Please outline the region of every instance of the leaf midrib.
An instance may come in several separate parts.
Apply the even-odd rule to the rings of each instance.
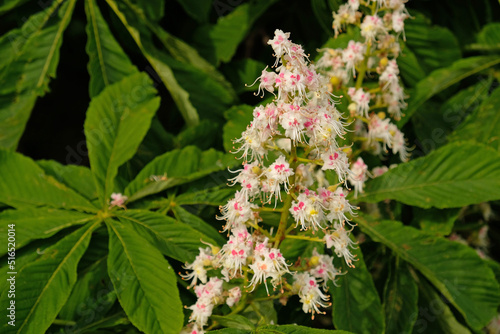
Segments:
[[[41,73],[35,88],[40,88],[43,83],[44,79],[54,55],[57,43],[62,37],[62,33],[67,25],[66,23],[71,15],[75,6],[76,0],[70,0],[70,2],[58,28],[57,32],[48,54]]]
[[[125,243],[122,237],[118,232],[114,225],[114,221],[111,219],[109,224],[113,230],[113,231],[121,243],[125,253],[128,261],[132,269],[133,270],[138,283],[145,296],[147,295],[146,291],[143,287],[139,278],[138,272],[132,260],[131,259],[130,252],[127,248]],[[160,328],[162,328],[161,324],[158,320],[160,315],[156,314],[156,309],[152,307],[149,308],[153,310],[155,314],[155,316],[156,322]],[[151,298],[147,298],[148,300]]]
[[[105,69],[104,57],[102,52],[102,48],[98,27],[96,15],[95,10],[95,5],[94,0],[87,0],[87,2],[89,6],[89,12],[91,17],[96,45],[97,52],[103,78],[103,80],[105,84],[105,86],[109,86],[109,80],[107,76],[107,73]]]
[[[49,280],[42,290],[37,299],[30,310],[30,311],[16,333],[21,333],[21,331],[28,322],[31,316],[35,310],[40,301],[42,296],[55,278],[56,274],[58,274],[61,268],[68,260],[71,256],[85,239],[90,232],[91,234],[95,227],[102,221],[96,219],[96,222],[87,229],[79,240],[75,244],[63,259],[57,267],[49,279]]]
[[[421,183],[412,185],[405,187],[399,187],[384,189],[373,191],[368,192],[364,195],[359,196],[358,199],[361,199],[380,194],[389,193],[398,191],[412,190],[427,187],[433,187],[439,185],[451,183],[461,183],[461,184],[469,182],[486,182],[492,180],[489,178],[468,178],[464,179],[456,179],[440,181],[436,181],[427,183]]]

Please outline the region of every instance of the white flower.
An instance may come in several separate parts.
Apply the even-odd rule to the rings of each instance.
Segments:
[[[323,313],[318,309],[321,307],[327,307],[330,305],[325,303],[329,299],[321,290],[317,283],[315,278],[307,273],[295,273],[294,276],[294,286],[297,291],[300,298],[300,301],[303,305],[303,311],[306,313],[311,313],[314,320],[314,313]]]
[[[364,59],[364,54],[366,51],[366,46],[362,43],[351,40],[348,44],[347,48],[343,51],[342,55],[342,59],[346,66],[346,72],[351,72],[355,78],[355,66]]]
[[[337,220],[339,223],[344,224],[344,221],[350,223],[350,219],[345,215],[348,214],[351,216],[357,216],[353,211],[357,208],[354,206],[352,206],[346,198],[346,194],[342,187],[338,187],[334,192],[329,191],[325,189],[318,189],[324,205],[329,212],[327,215],[327,219],[330,221]]]
[[[207,271],[204,267],[212,265],[212,261],[214,257],[213,257],[211,248],[209,247],[202,249],[204,248],[199,248],[200,253],[196,257],[194,261],[190,264],[186,263],[184,268],[193,272],[185,275],[181,275],[184,279],[193,280],[190,285],[192,286],[196,285],[199,279],[202,283],[207,283]]]
[[[234,142],[242,145],[235,151],[232,153],[237,153],[242,152],[240,159],[244,159],[244,161],[252,161],[256,157],[260,159],[267,154],[267,150],[265,146],[266,143],[270,138],[272,134],[272,130],[269,128],[258,128],[251,123],[247,128],[242,134],[242,137],[234,141]]]
[[[222,286],[223,284],[222,280],[216,277],[211,277],[209,281],[205,284],[201,284],[195,287],[195,291],[198,301],[203,301],[207,303],[218,304],[221,295],[223,290]]]
[[[294,173],[289,164],[286,160],[284,155],[282,155],[276,159],[274,163],[269,166],[265,171],[265,176],[268,178],[265,182],[265,189],[263,184],[263,190],[270,193],[268,200],[271,202],[273,196],[274,197],[281,200],[281,185],[283,184],[286,192],[288,192],[290,186],[289,179]]]
[[[293,202],[289,210],[296,222],[296,228],[300,222],[301,226],[301,230],[307,230],[308,228],[312,228],[315,230],[322,228],[321,223],[324,219],[323,207],[321,201],[314,191],[306,190],[298,196],[297,200]]]
[[[383,34],[387,33],[387,32],[384,26],[382,19],[376,15],[372,15],[374,16],[366,16],[363,21],[364,22],[360,25],[361,31],[361,35],[366,38],[366,41],[370,41],[375,39],[379,34]]]
[[[327,255],[319,254],[315,248],[312,253],[311,262],[314,266],[310,271],[311,275],[312,275],[318,279],[318,282],[322,283],[323,287],[327,288],[326,287],[329,280],[333,281],[334,284],[336,284],[335,280],[337,275],[342,274],[333,266],[333,258]]]
[[[290,273],[286,262],[279,249],[273,248],[268,248],[268,239],[266,238],[263,242],[257,243],[254,252],[254,262],[249,267],[253,270],[254,274],[248,286],[253,286],[251,291],[253,291],[257,284],[264,283],[269,296],[269,291],[267,285],[267,278],[271,278],[271,282],[274,288],[281,282],[281,277],[286,273]]]
[[[226,304],[230,307],[231,307],[236,304],[240,300],[241,296],[241,291],[240,287],[234,287],[228,291],[228,297],[226,300]]]
[[[277,60],[282,57],[285,53],[285,52],[289,52],[290,43],[292,43],[287,39],[290,37],[290,33],[285,33],[281,30],[277,29],[276,28],[274,38],[269,40],[267,43],[269,46],[270,44],[273,49]]]
[[[116,206],[124,208],[124,204],[128,199],[128,197],[123,195],[120,193],[112,193],[111,196],[112,200],[110,203],[110,208]]]
[[[284,104],[282,107],[284,111],[280,118],[280,123],[285,130],[285,135],[289,138],[294,142],[303,142],[304,133],[305,127],[304,128],[305,119],[301,112],[301,107],[297,105],[289,104]]]
[[[229,180],[233,182],[232,185],[234,185],[237,181],[241,186],[240,193],[243,194],[246,200],[258,194],[260,181],[259,179],[261,172],[258,161],[254,161],[253,163],[244,164],[244,168],[233,173],[238,173],[237,176]]]
[[[205,326],[207,323],[209,318],[212,314],[214,304],[211,303],[203,299],[198,301],[193,305],[188,308],[192,310],[192,313],[190,317],[190,321],[194,321],[195,323],[201,327]]]
[[[368,118],[369,104],[371,98],[371,94],[369,92],[365,92],[362,88],[356,89],[352,87],[348,89],[348,94],[351,98],[351,99],[356,105],[356,114],[360,116],[362,116]]]
[[[386,166],[381,166],[379,167],[375,167],[373,168],[371,173],[373,176],[374,177],[378,177],[382,175],[388,171],[390,169]]]
[[[222,220],[226,220],[226,224],[223,231],[228,231],[234,228],[240,227],[248,221],[256,219],[258,217],[256,212],[253,210],[258,208],[258,206],[249,202],[243,191],[237,191],[235,194],[235,198],[229,200],[227,204],[219,208],[223,215],[221,217],[217,217],[217,219]]]
[[[348,177],[349,182],[354,186],[355,190],[355,196],[356,198],[358,193],[362,193],[363,191],[364,184],[367,179],[367,174],[368,166],[366,165],[361,157],[359,157],[356,162],[351,165],[351,172]]]
[[[392,26],[393,30],[397,33],[403,32],[404,34],[404,20],[410,16],[403,11],[404,7],[402,7],[402,9],[394,11],[392,14]]]
[[[350,267],[354,267],[351,261],[356,261],[356,256],[350,252],[350,248],[354,248],[355,243],[349,238],[350,231],[346,231],[343,225],[339,223],[335,223],[335,230],[331,233],[325,234],[325,240],[327,248],[332,248],[333,246],[335,252],[338,257],[343,257],[346,263]]]
[[[340,150],[335,150],[337,151],[331,152],[333,151],[327,152],[321,155],[321,159],[323,160],[323,165],[322,170],[334,170],[337,174],[340,182],[344,181],[349,171],[349,162],[347,156],[344,152]]]
[[[216,267],[223,267],[222,272],[226,281],[235,277],[241,276],[242,272],[242,266],[246,264],[248,256],[251,256],[253,245],[253,239],[245,227],[234,228],[228,241],[222,248],[217,255],[215,261]]]

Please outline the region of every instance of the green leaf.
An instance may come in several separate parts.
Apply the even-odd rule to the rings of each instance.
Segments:
[[[107,272],[107,256],[100,259],[84,272],[80,274],[71,294],[63,308],[61,310],[58,317],[61,319],[77,321],[77,325],[67,328],[71,331],[75,332],[84,328],[93,322],[103,319],[106,314],[116,301],[116,294]]]
[[[89,200],[93,200],[97,198],[97,192],[91,171],[88,167],[75,165],[63,165],[53,160],[38,160],[37,163],[44,171],[47,175],[51,176],[59,182],[64,184],[77,192]]]
[[[497,308],[500,303],[500,291],[499,286],[491,269],[479,257],[474,250],[464,245],[442,238],[433,236],[395,221],[377,221],[359,217],[354,220],[359,224],[362,231],[371,237],[374,241],[382,243],[388,247],[402,259],[408,262],[422,273],[457,309],[464,317],[468,324],[475,329],[480,329],[486,325],[496,313]]]
[[[393,199],[407,204],[424,208],[434,207],[439,208],[451,208],[500,199],[500,154],[489,147],[471,142],[458,142],[446,145],[424,157],[400,165],[381,176],[368,182],[364,193],[358,195],[358,200],[362,202],[376,202],[387,199]]]
[[[4,0],[2,4],[0,4],[0,15],[1,15],[23,4],[29,0]]]
[[[234,148],[233,140],[240,138],[242,133],[247,127],[253,119],[253,107],[248,105],[238,105],[240,106],[235,106],[229,109],[225,112],[225,117],[228,121],[223,128],[223,140],[224,148],[229,152]]]
[[[195,41],[202,55],[213,63],[217,65],[221,62],[229,62],[235,53],[238,46],[243,40],[251,28],[253,24],[266,10],[270,6],[276,2],[276,0],[256,0],[249,3],[244,3],[236,7],[232,12],[225,16],[220,16],[216,24],[209,26],[200,26],[196,32]]]
[[[139,73],[128,77],[119,82],[105,88],[100,95],[91,100],[84,127],[88,145],[89,157],[91,167],[102,205],[106,205],[106,201],[115,189],[115,179],[120,165],[132,158],[149,127],[152,118],[159,106],[160,100],[156,95],[156,91],[150,78],[144,73]]]
[[[220,206],[226,204],[227,201],[233,198],[236,190],[233,188],[228,188],[214,187],[212,188],[206,188],[202,190],[193,192],[187,192],[177,196],[175,199],[175,203],[179,205],[201,205]]]
[[[64,185],[56,181],[53,177],[46,175],[42,169],[32,160],[20,154],[6,151],[0,150],[0,175],[9,176],[0,178],[0,202],[16,208],[22,208],[40,206],[48,206],[56,208],[75,209],[80,211],[97,212],[96,208],[86,199]]]
[[[209,18],[210,10],[214,4],[212,1],[187,0],[186,0],[176,0],[181,5],[188,15],[194,19],[199,23],[207,23]]]
[[[0,77],[0,148],[15,149],[19,141],[36,100],[38,96],[43,96],[49,89],[50,79],[56,77],[56,71],[59,60],[59,52],[62,42],[63,34],[71,18],[76,0],[69,0],[61,4],[61,0],[54,3],[47,9],[30,17],[21,29],[16,29],[4,35],[0,41],[0,54],[7,53],[6,57],[0,60],[0,68],[3,68]]]
[[[1,328],[2,333],[27,333],[32,334],[45,333],[67,300],[77,279],[77,266],[80,259],[89,244],[92,232],[100,222],[96,220],[75,231],[44,251],[43,256],[23,268],[18,274],[15,283],[16,287],[15,312],[16,320],[14,328],[5,322]],[[4,289],[0,300],[4,306],[9,304],[8,289]],[[5,319],[8,311],[6,308],[2,308],[2,318]]]
[[[489,80],[482,80],[477,83],[467,88],[460,91],[445,102],[441,104],[428,101],[424,104],[424,108],[413,116],[412,121],[414,129],[419,141],[418,145],[425,153],[445,144],[447,140],[447,136],[460,124],[469,113],[476,109],[487,96],[492,80]]]
[[[77,225],[81,225],[93,219],[93,216],[73,211],[52,209],[48,208],[27,208],[19,210],[5,210],[0,213],[0,220],[2,223],[0,226],[0,232],[7,236],[8,224],[15,224],[16,233],[15,240],[16,249],[20,249],[32,241],[38,239],[45,239],[50,237],[60,231],[71,226]],[[0,256],[7,254],[7,246],[0,250]]]
[[[429,209],[421,209],[413,206],[413,219],[415,223],[414,226],[419,226],[423,231],[440,236],[446,236],[450,234],[459,215],[460,209],[456,208],[448,209],[437,209],[433,208]]]
[[[359,42],[364,41],[364,37],[361,36],[361,33],[359,27],[347,27],[346,31],[335,38],[336,37],[329,38],[325,44],[320,49],[327,48],[337,49],[340,48],[344,49],[347,47],[350,40],[358,41]],[[322,56],[319,53],[316,60],[317,60]]]
[[[122,223],[131,231],[133,231],[154,246],[165,255],[182,262],[192,262],[199,253],[199,247],[207,247],[201,241],[216,245],[216,242],[207,236],[201,233],[189,226],[159,213],[142,210],[129,210],[116,214]]]
[[[225,245],[226,241],[216,229],[212,226],[204,221],[199,217],[189,212],[185,209],[178,205],[172,206],[172,210],[177,220],[184,224],[191,226],[194,229],[205,235],[216,242],[220,246]]]
[[[212,314],[211,319],[219,323],[220,325],[234,329],[253,330],[255,327],[252,322],[251,322],[245,317],[241,315],[236,314],[232,314],[232,315],[223,316],[213,315]]]
[[[348,268],[342,258],[334,257],[334,264],[336,268],[347,268],[342,271],[346,274],[338,276],[337,283],[338,286],[334,286],[332,282],[329,283],[329,290],[333,298],[333,322],[336,328],[350,331],[356,333],[384,333],[385,327],[383,309],[371,275],[368,270],[364,261],[362,252],[359,247],[351,250],[351,253],[357,257],[358,261],[354,262],[355,268]]]
[[[312,0],[311,3],[312,9],[316,18],[323,29],[329,36],[333,36],[334,32],[332,28],[332,11],[328,7],[328,3],[323,0]]]
[[[142,15],[150,21],[157,22],[161,20],[164,16],[165,8],[165,0],[131,0],[126,2]]]
[[[484,26],[477,36],[477,42],[471,45],[469,45],[465,48],[477,51],[493,51],[498,52],[500,49],[500,23],[496,22],[492,22]]]
[[[257,91],[259,86],[257,83],[252,85],[258,77],[260,77],[262,73],[266,66],[266,64],[260,61],[249,58],[244,58],[246,59],[232,61],[224,67],[224,72],[234,87],[235,87],[236,93],[240,94],[244,92],[251,91]]]
[[[87,18],[87,24],[86,28],[87,38],[86,51],[89,56],[88,71],[90,75],[89,92],[91,98],[98,95],[104,88],[112,84],[120,81],[124,78],[138,72],[137,68],[132,64],[128,57],[113,36],[106,22],[103,17],[95,0],[85,0],[85,10]]]
[[[209,120],[202,120],[199,124],[187,128],[177,135],[176,139],[179,147],[185,147],[191,145],[195,145],[202,149],[208,149],[213,147],[217,139],[214,135],[215,133],[220,132],[220,124]]]
[[[109,237],[108,271],[121,305],[132,323],[140,330],[147,334],[154,333],[170,333],[175,334],[179,333],[183,325],[183,318],[182,305],[176,283],[176,276],[171,266],[159,251],[133,230],[115,220],[107,219],[106,223],[108,227]]]
[[[223,113],[230,105],[234,104],[236,97],[232,89],[228,89],[226,85],[222,85],[209,76],[190,64],[184,63],[162,53],[162,61],[171,68],[177,81],[189,94],[189,100],[197,110],[200,116],[207,118],[220,119]],[[194,124],[198,126],[201,124]]]
[[[478,56],[461,59],[453,63],[450,67],[438,69],[434,71],[427,77],[419,82],[416,86],[408,102],[408,107],[405,111],[405,116],[398,123],[398,127],[402,127],[422,105],[422,104],[433,96],[454,84],[470,76],[480,72],[490,67],[500,63],[500,57],[494,56]]]
[[[408,86],[413,87],[421,80],[426,77],[426,73],[419,63],[417,57],[414,52],[401,41],[400,40],[401,50],[401,57],[398,57],[397,62],[399,68],[401,72],[401,76],[404,81]]]
[[[405,27],[406,45],[415,55],[421,67],[428,73],[433,70],[440,68],[449,66],[455,61],[461,58],[461,51],[457,39],[451,31],[445,27],[435,26],[431,25],[429,19],[424,15],[420,13],[412,13],[413,18],[405,21]]]
[[[465,139],[474,141],[488,145],[500,152],[500,88],[496,88],[486,100],[481,105],[476,111],[469,115],[466,120],[462,123],[450,137],[449,140],[451,142]]]
[[[114,0],[106,0],[108,4],[123,24],[143,54],[152,66],[168,90],[181,113],[188,126],[196,125],[199,121],[199,116],[189,99],[189,95],[179,84],[174,76],[172,70],[165,60],[165,55],[158,51],[150,39],[149,32],[144,30],[144,22],[137,22],[138,17],[137,13],[132,13],[129,8],[120,2],[118,3]]]
[[[385,313],[386,333],[411,333],[413,327],[416,320],[415,316],[418,311],[418,287],[413,277],[410,272],[407,264],[396,257],[395,261],[391,268],[390,273],[387,279],[384,291],[384,307]]]
[[[173,150],[155,158],[152,162],[148,164],[126,188],[124,193],[129,197],[129,201],[133,201],[146,196],[159,192],[177,185],[193,181],[214,172],[226,169],[234,161],[228,156],[213,149],[203,151],[193,146],[189,146],[181,150]]]
[[[303,326],[295,325],[264,325],[266,326],[258,327],[256,333],[262,334],[267,333],[272,334],[270,333],[281,334],[350,334],[350,332],[343,330],[329,330],[312,328]]]
[[[420,279],[418,284],[419,292],[419,313],[413,329],[413,333],[446,334],[469,334],[471,333],[468,328],[459,323],[447,304],[449,303],[446,299],[439,295],[429,283],[424,279]]]

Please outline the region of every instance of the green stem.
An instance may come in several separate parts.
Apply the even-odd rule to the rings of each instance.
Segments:
[[[324,242],[323,238],[311,237],[299,235],[287,235],[287,238],[294,239],[306,240],[308,241],[315,242],[319,242],[323,243]]]
[[[320,160],[314,160],[298,157],[297,156],[297,161],[301,162],[310,163],[311,163],[321,166],[323,165],[323,162]]]
[[[54,325],[63,326],[75,326],[76,324],[76,322],[75,321],[59,319],[55,319],[52,324]]]
[[[289,178],[289,182],[291,186],[289,192],[286,196],[282,210],[280,218],[280,222],[275,238],[274,248],[278,248],[282,240],[284,240],[286,236],[286,231],[289,214],[289,210],[291,206],[292,200],[293,199],[292,195],[295,191],[295,178],[296,170],[298,163],[297,154],[297,150],[296,146],[292,143],[291,147],[290,162],[290,166],[293,170],[294,174]]]

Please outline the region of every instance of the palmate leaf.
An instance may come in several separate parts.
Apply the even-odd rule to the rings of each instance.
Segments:
[[[419,82],[416,86],[408,102],[408,108],[404,111],[405,115],[397,124],[400,129],[422,105],[425,102],[433,96],[454,84],[468,77],[484,70],[490,67],[500,63],[500,57],[494,56],[479,56],[475,57],[471,57],[458,60],[448,67],[435,70],[428,76]]]
[[[357,257],[358,261],[353,262],[356,268],[350,268],[346,266],[343,258],[335,257],[334,264],[336,268],[343,268],[344,275],[339,275],[336,281],[338,286],[329,283],[329,290],[333,298],[333,307],[332,312],[333,318],[333,322],[336,328],[349,331],[366,334],[384,333],[385,327],[383,309],[371,275],[366,266],[361,250],[358,246],[356,249],[352,249],[351,253]]]
[[[48,238],[65,228],[76,225],[81,225],[93,219],[94,216],[74,211],[53,209],[49,208],[28,208],[17,210],[5,210],[0,213],[0,232],[7,236],[8,224],[15,224],[16,230],[16,249],[20,249],[33,240]],[[0,249],[0,257],[7,253],[7,248]]]
[[[202,151],[194,146],[189,146],[181,150],[174,150],[157,157],[145,167],[129,185],[125,188],[125,194],[129,197],[129,201],[133,201],[146,196],[159,192],[177,185],[193,181],[216,171],[224,170],[229,166],[234,163],[234,158],[216,150],[212,149],[206,151]]]
[[[117,297],[107,272],[107,256],[104,256],[83,272],[79,272],[79,276],[71,293],[66,303],[59,313],[58,318],[62,319],[75,321],[77,325],[68,328],[73,332],[77,332],[82,329],[97,321],[102,321],[115,302]]]
[[[0,178],[0,202],[16,208],[27,208],[41,206],[47,206],[55,208],[75,209],[76,210],[90,212],[96,212],[97,208],[86,199],[71,189],[67,188],[64,184],[57,182],[53,177],[46,175],[42,169],[33,161],[29,158],[16,153],[0,150],[0,175],[7,176]]]
[[[42,96],[48,91],[50,79],[55,77],[63,34],[71,18],[76,0],[60,0],[53,2],[49,8],[30,17],[21,29],[16,29],[3,36],[0,40],[0,54],[7,54],[0,58],[0,69],[2,69],[0,76],[0,148],[15,149],[24,129],[32,109],[38,96]]]
[[[123,225],[153,245],[165,255],[182,262],[192,262],[199,253],[199,247],[207,248],[201,241],[214,245],[218,244],[214,240],[189,226],[164,215],[154,212],[143,210],[128,210],[125,212],[121,212],[118,216]]]
[[[350,334],[355,333],[342,330],[329,330],[312,328],[304,326],[294,325],[265,325],[259,327],[255,330],[229,328],[213,331],[207,333],[220,334]]]
[[[144,32],[144,28],[142,24],[138,24],[136,15],[130,12],[129,7],[113,0],[106,0],[108,4],[123,24],[143,54],[152,66],[168,90],[181,113],[188,126],[196,125],[199,121],[199,116],[189,99],[189,95],[178,83],[171,69],[163,59],[164,55],[156,49],[154,45],[149,39],[149,34]]]
[[[161,26],[152,23],[139,7],[128,1],[124,1],[125,6],[118,6],[128,25],[139,33],[142,41],[144,55],[148,58],[148,53],[156,56],[163,66],[168,66],[172,71],[175,79],[188,94],[189,100],[200,115],[208,115],[220,113],[238,99],[231,85],[215,67],[202,57],[198,53],[193,47],[165,31]],[[151,42],[153,37],[169,52],[171,56],[157,50]],[[169,79],[168,77],[163,78],[163,73],[159,72],[155,63],[151,63],[162,80]],[[165,82],[168,89],[172,83]],[[188,122],[188,125],[196,125],[196,122],[192,124]],[[178,105],[182,113],[181,106]],[[186,116],[196,116],[186,114]]]
[[[29,0],[4,0],[0,6],[0,15],[19,6],[28,1]]]
[[[397,334],[411,333],[413,327],[416,320],[416,316],[418,309],[418,287],[411,273],[407,264],[396,257],[394,262],[390,270],[390,273],[387,279],[384,291],[384,305],[386,329],[386,333],[399,333]]]
[[[77,266],[89,243],[92,232],[101,222],[96,220],[91,222],[62,239],[57,243],[46,249],[41,257],[23,268],[16,277],[16,326],[10,326],[5,321],[0,329],[2,333],[25,333],[30,334],[45,333],[65,303],[77,278]],[[6,288],[0,298],[3,305],[9,305],[8,291]],[[6,319],[6,308],[2,308],[2,318]]]
[[[477,108],[487,96],[493,81],[491,77],[487,80],[482,80],[460,91],[441,104],[428,101],[424,107],[412,117],[412,122],[415,133],[419,141],[418,146],[423,151],[430,151],[447,143],[448,135],[464,120],[466,116]],[[468,140],[474,138],[464,137],[460,140]]]
[[[158,333],[170,333],[175,334],[179,333],[183,325],[183,312],[178,290],[176,284],[176,276],[170,265],[157,248],[153,246],[126,225],[111,219],[106,219],[109,232],[109,245],[108,268],[109,275],[114,286],[120,303],[132,323],[140,330],[147,334]]]
[[[172,210],[177,220],[182,223],[191,227],[206,236],[215,241],[218,246],[223,246],[227,240],[219,233],[217,229],[212,226],[196,215],[191,213],[185,209],[178,205],[174,205]]]
[[[96,185],[101,203],[104,205],[111,194],[115,189],[115,179],[119,167],[133,156],[147,131],[160,102],[150,78],[144,73],[140,73],[127,77],[119,82],[105,88],[100,95],[91,100],[84,127],[88,145],[89,158]]]
[[[412,333],[445,334],[470,334],[471,332],[467,327],[458,322],[450,308],[449,302],[438,293],[426,280],[419,276],[418,281],[419,296],[418,307],[419,311],[418,315],[414,313],[415,322]]]
[[[481,105],[478,109],[468,116],[464,122],[449,136],[449,141],[455,141],[462,140],[466,138],[490,146],[500,152],[500,88],[496,88],[486,100]]]
[[[403,226],[400,222],[383,220],[372,220],[367,217],[359,217],[354,219],[359,225],[362,231],[371,237],[374,241],[382,243],[388,247],[403,260],[408,262],[422,273],[450,302],[462,314],[469,325],[475,329],[480,329],[488,323],[495,314],[500,302],[500,291],[499,286],[492,271],[473,249],[461,244],[428,234],[411,227]]]
[[[500,199],[500,153],[484,145],[471,142],[459,142],[446,145],[424,157],[400,165],[381,176],[374,179],[369,182],[364,193],[358,195],[358,201],[365,202],[376,202],[386,199],[393,199],[407,204],[424,208],[434,207],[439,208],[451,208]]]
[[[51,176],[59,182],[64,184],[77,192],[89,200],[97,199],[97,192],[92,173],[88,167],[76,165],[63,165],[53,160],[38,160],[37,164],[43,169],[46,174]]]
[[[118,43],[114,38],[106,22],[103,17],[95,0],[85,0],[85,10],[87,18],[87,25],[86,27],[87,37],[86,51],[89,56],[88,71],[90,75],[89,92],[91,98],[99,94],[104,88],[128,76],[138,72],[137,68],[133,65]]]
[[[223,16],[220,15],[216,25],[207,25],[199,27],[196,32],[195,41],[202,55],[213,63],[217,65],[221,62],[228,62],[234,55],[238,46],[250,30],[251,27],[257,18],[264,13],[267,8],[276,2],[276,0],[258,0],[251,3],[244,3],[238,6],[231,12],[227,15]]]
[[[405,22],[405,42],[407,47],[414,53],[419,64],[427,73],[433,70],[449,66],[455,61],[461,58],[461,51],[457,39],[451,31],[444,27],[432,25],[427,17],[420,13],[412,13],[412,19]]]

